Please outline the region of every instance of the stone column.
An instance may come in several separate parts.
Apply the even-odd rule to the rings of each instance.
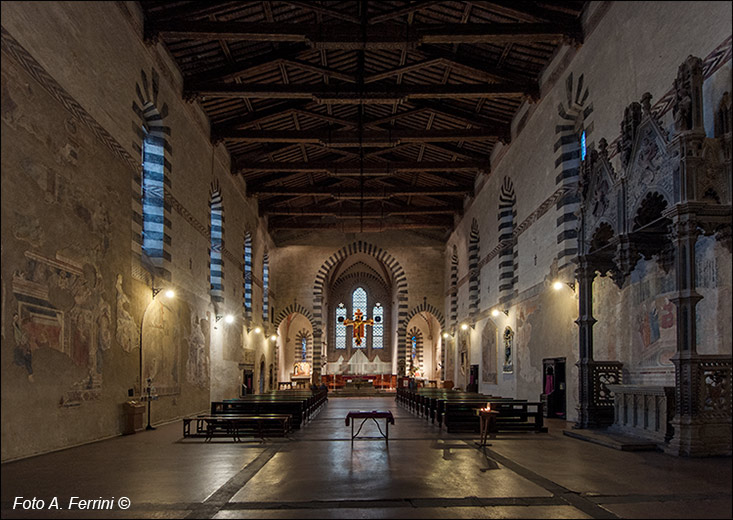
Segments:
[[[696,305],[703,298],[696,291],[695,244],[700,232],[693,213],[686,211],[685,205],[676,205],[669,213],[673,221],[672,239],[675,247],[675,278],[676,290],[674,296],[670,299],[676,307],[677,315],[676,331],[677,337],[677,352],[671,360],[675,366],[675,415],[671,422],[674,434],[667,448],[668,452],[678,455],[704,454],[704,444],[702,440],[702,421],[698,420],[699,382],[699,369],[700,357],[697,352],[696,335]]]
[[[593,326],[597,321],[593,316],[593,282],[596,275],[595,268],[590,262],[587,256],[579,256],[578,261],[578,266],[576,270],[576,277],[578,281],[579,301],[579,316],[576,322],[579,327],[579,360],[577,364],[579,373],[579,387],[578,418],[574,428],[591,428],[596,426],[593,414]]]

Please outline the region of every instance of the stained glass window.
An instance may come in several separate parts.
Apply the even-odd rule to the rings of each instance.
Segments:
[[[307,339],[306,337],[302,337],[301,342],[301,361],[306,363],[307,359]]]
[[[418,336],[414,335],[411,338],[411,352],[412,364],[413,366],[417,365],[417,337]]]
[[[244,238],[244,252],[243,256],[244,264],[244,306],[248,317],[251,317],[252,303],[252,239],[251,234],[247,231]]]
[[[363,316],[362,320],[366,317],[367,309],[367,296],[366,291],[360,287],[355,289],[352,295],[352,311],[353,319],[355,319],[357,310],[361,310]],[[366,345],[364,340],[364,336],[362,334],[362,341],[360,345],[356,345],[355,341],[352,347],[357,348],[364,348]],[[363,334],[365,334],[366,327],[362,328]]]
[[[374,323],[372,331],[372,348],[377,349],[383,348],[383,314],[384,308],[380,305],[378,305],[373,308],[373,312],[372,317],[374,319]]]
[[[346,319],[346,308],[341,304],[336,310],[335,338],[335,349],[346,349],[346,328],[344,324],[343,325],[343,320]]]
[[[141,186],[143,222],[142,227],[142,251],[151,258],[162,258],[164,245],[164,140],[160,137],[148,133],[143,127],[144,136],[142,154],[143,169]]]
[[[587,151],[586,146],[586,133],[584,130],[581,135],[580,146],[581,144],[581,160],[585,160]]]
[[[269,319],[269,256],[266,253],[263,258],[263,275],[262,279],[263,283],[263,312],[262,319],[266,321]]]

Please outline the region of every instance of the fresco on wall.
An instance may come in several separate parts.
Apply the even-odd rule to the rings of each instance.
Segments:
[[[139,330],[130,312],[131,306],[129,299],[123,290],[122,283],[123,280],[122,275],[118,274],[116,282],[117,303],[116,332],[116,340],[125,352],[129,352],[134,348],[139,347]]]
[[[488,384],[497,384],[497,327],[490,318],[486,323],[483,329],[481,342],[482,358],[482,367],[481,382]]]
[[[27,250],[24,268],[14,271],[12,289],[17,306],[13,316],[14,362],[26,372],[29,381],[33,382],[33,353],[44,347],[64,353],[74,364],[87,370],[87,375],[62,396],[61,405],[69,406],[100,397],[102,379],[103,353],[111,347],[111,308],[104,298],[105,292],[101,283],[101,276],[95,267],[90,264],[82,264],[66,258],[49,258]]]
[[[631,275],[631,283],[629,287],[633,304],[632,318],[630,324],[632,328],[632,363],[637,369],[667,367],[672,367],[670,359],[676,351],[676,312],[674,304],[667,299],[673,288],[673,274],[665,274],[654,261],[645,261],[641,260]]]
[[[171,395],[180,393],[180,380],[179,345],[182,340],[178,317],[172,303],[162,299],[154,299],[145,313],[145,320],[143,324],[143,381],[151,378],[154,385],[157,389],[159,395]]]
[[[703,297],[696,306],[697,326],[696,330],[698,351],[704,354],[730,353],[731,321],[730,303],[731,299],[731,273],[730,260],[724,260],[725,256],[720,254],[716,256],[716,244],[713,237],[700,237],[696,245],[696,270],[697,292]],[[721,260],[724,263],[722,269],[720,264]]]
[[[209,359],[204,330],[208,330],[209,322],[203,318],[199,319],[192,312],[191,319],[191,330],[188,339],[188,357],[186,367],[186,381],[191,384],[203,388],[207,388],[209,380]]]
[[[514,332],[510,327],[506,327],[503,334],[503,351],[504,353],[503,370],[504,373],[512,373],[514,369],[513,353],[514,343]]]

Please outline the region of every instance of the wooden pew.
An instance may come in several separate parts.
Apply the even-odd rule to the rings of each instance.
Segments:
[[[208,442],[215,436],[230,436],[236,441],[241,441],[242,434],[256,436],[262,438],[266,436],[286,436],[291,430],[291,416],[287,414],[264,414],[260,415],[250,414],[201,414],[183,419],[183,437],[204,436]],[[191,431],[191,421],[195,421],[195,431]]]
[[[503,399],[505,400],[489,400],[492,409],[499,412],[496,421],[497,431],[521,431],[548,432],[543,422],[543,402],[529,402],[522,400]],[[476,410],[485,406],[487,401],[446,400],[444,404],[442,419],[449,433],[460,431],[479,431],[480,423]]]

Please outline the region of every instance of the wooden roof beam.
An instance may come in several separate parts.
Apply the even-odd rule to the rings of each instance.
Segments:
[[[318,130],[312,129],[300,131],[296,130],[231,130],[226,133],[213,134],[215,140],[224,139],[249,142],[274,143],[286,143],[284,142],[319,144],[325,146],[354,147],[392,147],[402,143],[425,142],[464,141],[480,141],[498,137],[506,130],[502,128],[498,130],[486,129],[417,130],[395,129],[388,131],[378,131],[368,130],[361,133],[354,131],[344,131]]]
[[[302,43],[293,44],[282,46],[277,50],[253,58],[246,61],[236,62],[221,67],[198,73],[185,76],[184,80],[184,84],[198,84],[204,82],[215,82],[232,80],[249,73],[254,73],[272,68],[276,66],[284,60],[295,59],[305,52],[313,52],[310,47]]]
[[[426,222],[422,223],[408,222],[369,222],[362,224],[358,222],[354,222],[349,224],[341,223],[305,222],[300,219],[296,222],[286,218],[286,221],[268,220],[268,228],[274,230],[311,230],[315,229],[326,230],[335,230],[345,232],[378,232],[390,230],[406,230],[429,229],[437,229],[447,231],[451,229],[453,225],[453,221],[442,223]],[[364,220],[369,220],[366,216]]]
[[[481,161],[469,160],[471,161],[441,161],[437,162],[409,161],[388,162],[383,164],[366,163],[362,166],[357,161],[341,162],[254,162],[236,161],[236,166],[232,168],[232,173],[239,173],[263,171],[276,172],[313,172],[342,173],[358,173],[362,170],[366,173],[377,173],[388,174],[402,172],[412,172],[416,173],[434,171],[440,172],[455,171],[464,171],[485,172],[490,170],[489,160]]]
[[[165,38],[204,40],[228,40],[308,43],[312,48],[355,49],[411,49],[423,44],[440,43],[484,43],[501,44],[511,42],[517,43],[548,42],[555,43],[571,40],[582,41],[582,32],[579,20],[566,24],[550,23],[474,23],[430,24],[406,26],[402,24],[365,27],[366,38],[362,37],[363,32],[358,24],[313,24],[266,22],[240,22],[195,20],[187,21],[147,22],[145,26],[145,40],[152,42]]]
[[[348,104],[392,104],[414,99],[491,98],[503,97],[522,98],[535,95],[535,85],[526,83],[483,84],[413,85],[371,86],[359,89],[352,86],[323,84],[305,85],[208,83],[199,85],[188,84],[184,88],[184,98],[191,100],[196,97],[205,98],[257,98],[280,99],[304,99],[313,100],[319,103]]]
[[[253,188],[248,188],[246,193],[266,197],[280,196],[291,197],[327,197],[342,200],[358,200],[362,198],[370,200],[382,200],[395,197],[420,196],[439,196],[462,197],[471,193],[471,187],[453,189],[439,188],[421,188],[417,187],[389,190],[370,188],[365,188],[365,195],[351,191],[345,191],[341,192],[334,188],[305,190],[301,189],[289,190],[281,187]]]

